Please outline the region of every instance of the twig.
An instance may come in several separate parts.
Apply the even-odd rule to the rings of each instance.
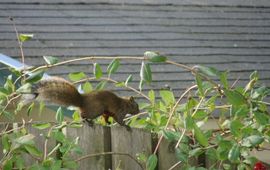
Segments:
[[[13,128],[10,130],[6,131],[6,128],[5,131],[0,133],[0,137],[1,136],[5,134],[11,133],[11,132],[19,130],[24,128],[25,126],[25,121],[23,121],[23,124],[19,127]]]
[[[172,170],[178,166],[182,161],[179,161],[176,163],[167,170]]]
[[[11,102],[16,99],[20,97],[22,95],[20,94],[17,95],[9,100],[8,100],[6,105],[4,107],[0,113],[1,116],[2,114],[6,109]],[[8,96],[12,96],[16,94],[14,93],[13,93]]]
[[[239,76],[233,83],[230,88],[232,89],[236,84],[239,80],[240,78]]]
[[[177,148],[178,148],[179,145],[182,140],[182,138],[183,138],[186,131],[186,129],[183,129],[182,133],[178,141],[177,142],[176,146],[174,147]]]
[[[57,150],[61,145],[61,143],[59,143],[51,150],[52,151],[48,153],[47,157],[48,157],[54,153],[56,150],[57,152]],[[45,160],[45,159],[44,158],[44,160]]]
[[[187,93],[189,93],[192,89],[197,88],[197,85],[192,85],[194,86],[189,87],[180,97],[175,104],[171,111],[168,119],[164,129],[167,129],[168,126],[174,112],[175,112],[176,108],[180,102],[184,97]],[[159,139],[155,149],[154,152],[154,154],[156,154],[159,147],[163,138],[163,134],[162,134]]]
[[[104,155],[102,156],[109,155],[123,155],[127,156],[136,162],[141,168],[142,169],[144,169],[140,162],[134,158],[134,157],[127,153],[115,152],[103,152],[101,153],[89,154],[81,157],[75,160],[75,162],[78,162],[88,158],[99,156]]]
[[[19,46],[22,59],[23,66],[23,70],[25,66],[25,59],[23,50],[22,43],[20,40],[18,31],[14,20],[11,16],[10,18],[9,18],[12,23],[14,30],[16,34],[17,41]]]
[[[130,86],[125,86],[127,85],[123,86],[126,87],[126,88],[131,90],[142,96],[149,101],[150,101],[149,97],[145,95],[145,94]],[[102,77],[98,79],[103,80],[111,82],[116,84],[119,83],[119,82],[113,79],[106,77]],[[96,78],[94,77],[90,77],[88,78],[87,78],[74,82],[74,84],[80,83],[91,80],[96,80]]]
[[[270,106],[270,103],[268,102],[262,101],[250,100],[253,102],[263,104]]]

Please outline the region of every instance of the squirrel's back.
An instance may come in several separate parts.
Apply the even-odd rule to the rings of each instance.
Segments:
[[[33,93],[36,94],[36,98],[37,100],[46,101],[53,103],[59,104],[64,106],[68,106],[70,105],[74,106],[79,107],[82,105],[82,97],[81,95],[73,84],[62,78],[58,77],[50,77],[42,80],[35,85],[33,89]]]

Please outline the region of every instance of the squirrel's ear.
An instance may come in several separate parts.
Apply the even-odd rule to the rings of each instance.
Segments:
[[[134,102],[134,97],[132,96],[130,96],[129,100],[132,102]]]

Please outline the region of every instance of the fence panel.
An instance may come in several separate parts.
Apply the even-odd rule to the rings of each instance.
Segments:
[[[112,152],[119,153],[126,153],[130,155],[135,158],[136,158],[136,154],[141,153],[145,153],[148,157],[152,152],[152,138],[151,133],[148,132],[140,129],[133,129],[129,131],[125,128],[116,126],[111,128],[111,148]],[[125,170],[127,169],[132,170],[141,170],[142,168],[133,160],[129,157],[125,155],[119,155],[116,154],[112,155],[112,170],[114,170],[118,167]]]
[[[74,159],[90,154],[95,154],[102,153],[110,151],[110,137],[109,128],[107,127],[99,126],[89,127],[88,125],[84,124],[85,125],[81,128],[68,128],[67,131],[67,135],[70,137],[74,138],[79,137],[79,146],[82,148],[83,154],[74,156]],[[111,164],[111,159],[110,155],[106,156],[101,155],[99,156],[95,156],[84,159],[80,161],[79,162],[79,168],[77,169],[86,170],[107,170],[110,168]]]

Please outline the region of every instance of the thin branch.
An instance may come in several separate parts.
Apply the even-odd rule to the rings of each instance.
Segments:
[[[126,87],[126,88],[131,90],[142,96],[149,101],[150,101],[149,97],[145,95],[145,94],[130,86],[123,86]],[[113,79],[106,77],[102,77],[98,79],[103,80],[111,82],[116,84],[119,83],[119,82]],[[74,82],[74,84],[80,83],[91,80],[96,80],[96,78],[94,77],[90,77],[88,78],[87,78]]]
[[[262,101],[250,100],[253,102],[263,104],[270,106],[270,103],[268,102]]]
[[[20,97],[22,95],[20,94],[17,95],[16,93],[13,93],[8,96],[12,96],[16,95],[16,96],[11,98],[11,99],[7,101],[7,103],[4,107],[0,113],[1,116],[2,114],[7,108],[12,101]]]
[[[179,161],[176,163],[167,170],[172,170],[177,167],[181,162],[182,164],[182,161]]]
[[[25,59],[23,50],[22,43],[20,40],[18,31],[14,20],[11,16],[10,18],[9,18],[12,23],[14,30],[16,34],[17,41],[19,46],[22,59],[23,66],[23,70],[25,66]]]
[[[116,57],[102,56],[96,57],[98,56],[92,56],[88,57],[84,57],[73,59],[68,60],[56,63],[57,64],[47,65],[40,66],[30,71],[31,74],[32,73],[42,69],[55,67],[58,66],[74,62],[82,61],[87,60],[109,60],[116,59],[123,60],[121,59],[134,60],[145,60],[145,58],[143,57],[124,56],[120,57]],[[25,74],[29,74],[29,73],[25,73]]]
[[[57,150],[61,145],[61,143],[59,143],[48,153],[47,157],[51,156],[56,150],[57,152]],[[45,159],[44,158],[44,160],[45,160]]]
[[[142,169],[144,169],[140,162],[132,156],[131,155],[127,153],[115,152],[103,152],[101,153],[89,154],[81,157],[75,160],[75,162],[78,162],[88,158],[99,156],[104,155],[102,156],[109,155],[123,155],[127,156],[136,162],[141,168]]]
[[[175,104],[171,111],[165,127],[164,129],[168,129],[167,128],[172,117],[174,112],[175,112],[176,109],[181,100],[183,99],[185,95],[189,93],[192,89],[197,88],[197,85],[192,85],[194,86],[189,87],[180,97]],[[156,154],[159,147],[164,136],[162,135],[164,134],[162,134],[159,139],[155,149],[154,152],[154,154]]]
[[[19,130],[25,128],[25,122],[23,119],[23,124],[19,127],[13,128],[10,130],[6,130],[0,133],[0,137],[1,136],[5,134],[11,133],[11,132]]]
[[[174,147],[177,148],[178,148],[179,144],[181,143],[182,139],[183,138],[185,133],[186,133],[186,129],[183,129],[182,133],[178,141],[177,142],[176,146]]]

